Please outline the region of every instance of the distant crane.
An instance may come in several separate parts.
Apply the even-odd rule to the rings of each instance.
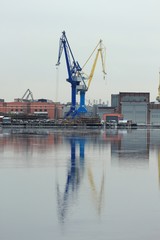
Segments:
[[[31,89],[27,89],[22,98],[22,101],[29,101],[29,97],[31,97],[31,100],[34,101],[33,95],[31,91],[29,90]]]
[[[158,91],[158,95],[156,99],[159,103],[160,101],[160,70],[159,72],[159,84]]]
[[[21,97],[23,98],[16,98],[15,101],[21,102],[25,102],[34,101],[33,95],[31,91],[29,90],[31,89],[27,89],[23,96]],[[29,101],[29,96],[31,98]]]
[[[83,78],[81,72],[82,69],[79,64],[78,61],[76,61],[73,55],[71,48],[67,39],[65,31],[63,31],[60,39],[59,48],[58,60],[56,66],[60,65],[60,61],[62,54],[62,53],[64,49],[66,63],[67,67],[68,75],[68,79],[66,79],[71,85],[71,93],[72,91],[71,98],[71,106],[69,111],[66,115],[66,117],[68,116],[75,117],[78,113],[78,112],[76,108],[76,100],[77,88],[83,80]]]

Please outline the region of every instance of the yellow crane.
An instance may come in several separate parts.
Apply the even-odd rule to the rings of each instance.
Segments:
[[[88,90],[91,82],[92,81],[96,66],[99,54],[101,57],[102,69],[104,80],[105,78],[106,72],[105,68],[105,64],[106,50],[103,44],[102,45],[102,40],[100,40],[95,48],[85,63],[82,68],[82,76],[85,75],[85,77],[82,77],[83,81],[81,81],[80,85],[76,87],[77,93],[80,92],[80,106],[78,110],[80,112],[86,113],[87,111],[86,107],[85,106],[85,94]],[[84,68],[87,64],[95,52],[97,50],[96,56],[93,63],[89,76],[84,72]],[[88,85],[86,85],[85,81],[89,82],[88,83]]]
[[[105,79],[106,72],[105,65],[106,55],[106,51],[105,47],[102,42],[102,40],[100,40],[95,48],[87,60],[82,68],[83,70],[84,68],[91,58],[97,49],[97,52],[92,66],[91,71],[88,77],[87,78],[88,82],[87,91],[89,87],[93,78],[93,77],[95,70],[97,62],[99,56],[100,54],[102,66],[102,70],[104,79]]]

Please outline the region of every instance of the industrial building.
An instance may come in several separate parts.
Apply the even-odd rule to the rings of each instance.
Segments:
[[[2,115],[6,115],[18,117],[28,116],[33,117],[41,117],[51,119],[62,118],[63,116],[63,105],[59,103],[55,103],[51,101],[45,99],[41,99],[32,101],[24,101],[16,100],[13,102],[6,102],[2,99],[1,98],[0,105],[0,114]]]
[[[112,94],[111,97],[111,106],[115,108],[115,111],[123,115],[123,119],[132,120],[132,122],[135,122],[140,125],[140,124],[149,125],[160,125],[160,103],[158,102],[150,102],[150,93],[146,92],[121,92],[118,94]]]
[[[149,106],[150,123],[152,125],[160,125],[160,103],[150,103]]]
[[[91,106],[87,106],[87,116],[85,113],[84,115],[92,118],[98,117],[104,122],[116,121],[117,123],[121,120],[127,120],[133,123],[137,123],[139,125],[154,125],[152,126],[160,125],[160,102],[150,102],[150,93],[146,92],[121,92],[118,94],[111,94],[111,107],[106,104],[95,104]],[[50,100],[45,99],[41,99],[35,100],[32,97],[29,101],[28,97],[26,98],[15,99],[13,102],[5,102],[4,99],[0,99],[0,116],[9,116],[13,118],[25,119],[31,119],[40,118],[53,120],[57,119],[61,119],[65,117],[70,108],[70,103],[66,104],[57,103]],[[77,103],[77,109],[79,106]]]
[[[116,110],[116,111],[122,114],[123,115],[123,119],[130,120],[139,124],[149,124],[150,122],[149,110],[150,98],[150,94],[145,92],[120,92],[119,94],[115,94],[111,96],[111,105],[112,103]]]

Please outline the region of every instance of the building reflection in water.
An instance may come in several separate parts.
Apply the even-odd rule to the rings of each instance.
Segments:
[[[159,189],[160,187],[160,148],[158,151],[158,173],[159,185]]]
[[[54,145],[57,145],[61,143],[61,134],[58,133],[54,134],[53,133],[49,131],[37,130],[14,130],[10,129],[12,130],[4,131],[0,136],[0,150],[3,151],[3,148],[12,148],[16,150],[17,151],[28,150],[42,150],[46,151]]]
[[[0,153],[3,157],[3,153],[8,153],[10,152],[12,154],[9,158],[5,158],[1,157],[0,162],[0,166],[10,166],[25,167],[42,166],[47,166],[55,164],[52,158],[47,158],[49,152],[55,152],[57,148],[63,144],[62,135],[63,134],[59,133],[54,134],[53,132],[45,130],[31,129],[5,129],[0,134]]]
[[[150,133],[150,149],[156,153],[157,159],[157,165],[158,173],[158,177],[159,189],[160,187],[160,133],[159,129],[154,129],[148,133]]]
[[[110,140],[111,146],[111,161],[112,165],[116,165],[124,167],[127,166],[136,166],[136,164],[139,168],[142,164],[143,167],[149,165],[149,146],[150,136],[148,132],[149,131],[140,131],[128,129],[128,130],[124,129],[122,130],[115,129],[106,132],[106,139]]]
[[[155,152],[157,156],[157,165],[158,179],[159,189],[160,187],[160,131],[157,129],[147,129],[137,130],[127,129],[120,130],[116,129],[112,129],[110,130],[105,132],[105,136],[104,139],[107,140],[111,143],[111,160],[112,166],[127,167],[134,167],[138,168],[143,167],[141,168],[149,167],[149,162],[153,159],[150,159],[150,153]]]

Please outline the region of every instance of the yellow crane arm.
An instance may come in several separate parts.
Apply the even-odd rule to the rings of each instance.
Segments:
[[[98,49],[94,62],[89,76],[88,79],[88,88],[89,88],[91,81],[93,77],[96,65],[98,58],[100,50],[101,49]]]
[[[103,57],[102,48],[100,49],[100,55],[101,55],[102,71],[103,71],[104,77],[105,78],[105,75],[106,75],[106,70],[105,70],[105,60],[107,60],[105,59],[106,56],[105,55]],[[104,53],[104,54],[106,54]]]
[[[102,41],[101,39],[89,57],[88,60],[87,60],[82,68],[83,69],[84,67],[88,62],[96,50],[97,49],[96,57],[95,58],[92,66],[91,71],[88,78],[88,85],[87,89],[88,89],[91,83],[95,70],[99,54],[100,54],[101,58],[102,67],[102,71],[104,75],[104,79],[106,74],[105,67],[105,56],[103,56],[103,52],[105,53],[104,49],[105,50],[104,46],[103,48],[102,45]]]

